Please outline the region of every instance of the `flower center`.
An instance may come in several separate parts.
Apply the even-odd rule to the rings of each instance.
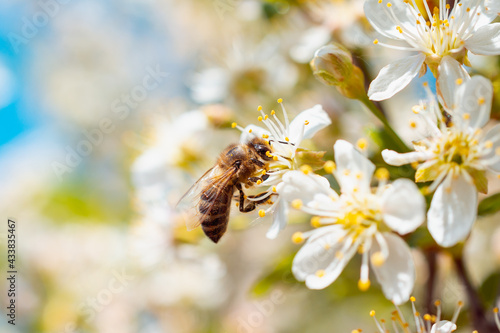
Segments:
[[[344,214],[337,219],[336,223],[344,225],[344,229],[350,229],[356,232],[358,235],[375,223],[379,226],[382,219],[380,209],[375,203],[376,198],[369,198],[373,195],[368,195],[371,196],[361,200],[353,198],[346,200],[346,205],[344,210]]]
[[[423,1],[423,5],[419,7],[415,0],[403,0],[414,22],[402,20],[399,18],[390,1],[384,5],[382,0],[378,2],[385,6],[391,20],[396,25],[396,29],[400,35],[410,46],[410,50],[422,52],[428,56],[427,62],[430,63],[438,62],[444,55],[449,55],[462,62],[465,55],[464,40],[469,37],[480,17],[480,6],[481,0],[475,0],[464,6],[464,2],[456,2],[453,8],[443,0],[439,0],[439,5],[431,9],[427,1]],[[388,45],[380,42],[377,39],[374,43],[397,49],[409,49],[404,47]]]
[[[451,131],[441,139],[437,144],[435,152],[441,165],[447,165],[449,169],[457,167],[465,167],[469,166],[479,158],[478,143],[475,133],[471,134],[460,132]]]

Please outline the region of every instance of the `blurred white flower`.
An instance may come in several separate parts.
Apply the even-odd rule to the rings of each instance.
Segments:
[[[391,317],[391,320],[396,333],[400,327],[406,333],[418,332],[419,333],[449,333],[454,332],[457,328],[456,322],[460,313],[463,303],[459,302],[451,321],[445,320],[441,320],[441,306],[440,301],[436,301],[435,304],[437,308],[437,315],[425,314],[423,316],[416,310],[415,303],[415,298],[411,296],[412,309],[415,326],[415,331],[410,330],[410,325],[404,317],[398,306],[396,304],[396,310]],[[370,316],[374,318],[377,329],[379,333],[389,333],[390,331],[386,328],[384,319],[379,321],[376,317],[375,311],[371,311]],[[359,333],[361,332],[356,330],[352,333]]]
[[[375,40],[375,44],[399,50],[416,51],[417,55],[407,57],[390,64],[383,68],[375,80],[371,83],[368,94],[371,100],[384,100],[389,98],[406,87],[417,74],[425,73],[427,64],[436,77],[439,65],[443,56],[451,56],[463,64],[468,65],[467,51],[482,55],[500,55],[500,23],[490,23],[496,18],[497,13],[487,10],[484,0],[468,0],[456,1],[451,11],[445,0],[439,0],[439,5],[432,10],[424,0],[425,12],[421,12],[417,4],[413,1],[367,0],[364,6],[366,16],[375,30],[385,37],[397,41],[397,44],[388,44]],[[425,20],[426,15],[430,21]]]
[[[384,150],[381,155],[388,164],[399,166],[405,164],[423,162],[417,169],[416,182],[434,181],[428,190],[435,193],[427,215],[429,231],[439,245],[449,247],[465,239],[468,235],[476,218],[477,210],[478,192],[487,193],[486,171],[500,172],[500,125],[495,126],[485,133],[482,128],[489,121],[493,91],[492,83],[484,77],[476,76],[471,79],[465,77],[450,81],[451,75],[446,79],[451,82],[440,84],[443,88],[442,97],[445,109],[451,116],[451,124],[447,125],[441,114],[437,101],[433,97],[429,105],[415,106],[413,111],[424,118],[425,130],[424,138],[414,143],[415,152],[400,154],[390,150]]]
[[[285,93],[296,85],[298,77],[298,71],[294,64],[286,59],[278,50],[280,43],[276,36],[269,35],[265,40],[257,44],[247,40],[234,42],[224,60],[224,64],[206,68],[192,75],[190,84],[192,97],[197,103],[206,104],[222,102],[230,98],[239,99],[257,92],[262,93],[268,93],[273,95]]]
[[[288,116],[280,98],[278,101],[282,108],[284,121],[284,125],[276,115],[274,110],[272,110],[270,116],[264,113],[261,107],[258,108],[262,115],[258,119],[267,127],[265,128],[254,125],[250,125],[245,128],[239,128],[242,132],[240,142],[247,142],[255,137],[259,137],[269,140],[273,151],[272,155],[273,159],[266,174],[268,178],[257,186],[267,188],[266,195],[271,196],[276,193],[278,195],[272,206],[265,210],[259,212],[261,216],[273,212],[273,223],[266,236],[272,239],[276,238],[279,232],[284,229],[286,225],[289,206],[287,202],[282,200],[280,194],[283,187],[283,178],[285,174],[300,167],[296,158],[296,154],[302,140],[313,137],[315,133],[332,123],[328,115],[323,109],[321,105],[317,105],[300,113],[290,122]]]
[[[406,179],[398,179],[391,185],[387,185],[388,173],[385,169],[378,170],[376,176],[379,180],[379,186],[373,191],[370,185],[375,166],[349,143],[339,139],[335,144],[334,148],[337,165],[333,172],[341,188],[340,196],[331,188],[327,179],[317,175],[295,171],[289,172],[283,177],[284,185],[282,193],[284,199],[291,202],[293,207],[313,215],[312,225],[320,228],[303,233],[296,233],[293,238],[295,242],[307,241],[297,254],[293,262],[292,270],[297,279],[305,282],[310,289],[322,289],[334,282],[357,251],[362,255],[361,274],[358,287],[364,291],[370,286],[368,260],[371,258],[371,265],[386,297],[398,305],[407,301],[413,288],[415,280],[415,270],[409,246],[394,233],[381,231],[391,229],[400,234],[406,234],[413,231],[423,223],[425,218],[425,200],[414,183]]]
[[[187,302],[203,308],[213,308],[223,303],[228,295],[228,290],[225,282],[226,270],[226,266],[216,254],[203,252],[203,250],[197,247],[189,245],[178,246],[174,251],[175,255],[169,260],[164,262],[163,266],[157,266],[155,270],[148,275],[144,277],[142,288],[140,290],[143,296],[145,295],[149,301],[156,305],[165,306],[178,305]]]
[[[154,139],[153,145],[143,152],[134,162],[131,168],[132,178],[140,208],[143,214],[156,221],[164,223],[171,214],[169,205],[168,196],[175,189],[184,184],[179,184],[182,178],[178,175],[179,167],[191,156],[201,156],[205,145],[199,143],[204,141],[199,138],[208,127],[208,119],[202,111],[195,110],[183,113],[171,121],[163,119],[154,123],[155,127],[153,131]]]

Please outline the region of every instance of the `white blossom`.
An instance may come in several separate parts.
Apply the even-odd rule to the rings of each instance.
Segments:
[[[400,154],[390,150],[384,150],[381,154],[387,163],[397,166],[410,163],[420,163],[416,175],[416,182],[434,181],[428,188],[429,193],[435,191],[427,216],[429,231],[439,245],[446,247],[452,246],[467,237],[476,218],[477,212],[478,191],[487,193],[486,171],[500,172],[500,126],[498,125],[485,132],[482,128],[489,120],[493,90],[491,82],[484,77],[476,76],[470,79],[457,72],[446,77],[442,82],[443,91],[440,98],[446,111],[451,115],[451,125],[443,120],[437,101],[431,100],[430,104],[414,107],[414,112],[424,118],[424,138],[414,143],[415,152]]]
[[[334,175],[340,185],[341,195],[332,190],[327,179],[318,175],[296,171],[288,172],[283,178],[285,184],[282,193],[284,199],[290,202],[292,206],[314,216],[310,222],[318,229],[294,235],[294,242],[307,241],[297,254],[293,262],[292,270],[297,279],[306,283],[307,287],[314,289],[323,289],[335,281],[352,257],[358,252],[362,255],[362,261],[359,284],[360,289],[364,290],[369,287],[369,261],[386,297],[397,304],[407,301],[413,288],[415,280],[415,270],[409,246],[389,229],[401,234],[412,232],[423,223],[425,216],[425,200],[414,183],[406,179],[400,179],[388,186],[388,173],[386,169],[377,170],[378,188],[372,189],[370,185],[376,166],[347,142],[339,139],[334,146],[335,158],[337,164]]]
[[[418,52],[417,54],[396,61],[383,68],[375,80],[371,83],[368,94],[371,100],[384,100],[389,98],[406,87],[417,74],[425,73],[427,64],[436,77],[438,73],[438,67],[443,57],[449,56],[459,61],[456,65],[464,64],[468,65],[467,51],[480,55],[500,55],[500,23],[490,23],[496,18],[497,13],[486,6],[484,0],[455,0],[453,8],[446,4],[446,0],[439,0],[439,5],[432,10],[424,0],[425,12],[421,12],[414,0],[367,0],[364,7],[366,16],[375,30],[385,37],[395,42],[390,44],[377,40],[373,43],[394,49]]]
[[[261,107],[258,108],[262,115],[258,119],[262,122],[266,128],[254,125],[250,125],[245,128],[239,128],[243,131],[240,140],[242,142],[247,142],[256,136],[268,140],[271,145],[273,151],[272,155],[273,159],[266,173],[269,177],[264,181],[256,186],[266,189],[267,195],[278,194],[275,199],[274,203],[268,208],[259,212],[262,217],[269,213],[273,212],[273,223],[266,236],[271,239],[276,238],[279,232],[286,226],[289,207],[288,203],[282,200],[280,195],[283,187],[283,177],[286,173],[299,168],[298,162],[296,159],[296,154],[301,145],[302,140],[313,137],[316,132],[331,124],[331,121],[328,115],[323,109],[321,105],[317,105],[300,113],[290,122],[288,116],[280,98],[278,101],[282,107],[284,123],[277,117],[273,109],[269,116],[263,112]]]

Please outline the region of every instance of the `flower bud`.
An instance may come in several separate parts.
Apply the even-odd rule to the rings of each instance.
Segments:
[[[353,69],[352,58],[350,52],[342,46],[338,44],[329,44],[322,47],[316,51],[313,59],[310,64],[312,68],[313,72],[317,79],[327,85],[332,85],[337,86],[343,84],[347,78],[351,76]]]
[[[315,55],[310,64],[314,74],[317,79],[326,85],[335,86],[341,94],[349,98],[356,99],[361,99],[367,96],[364,85],[364,75],[360,68],[354,65],[352,61],[352,54],[345,48],[337,43],[333,43],[322,47],[316,51]]]

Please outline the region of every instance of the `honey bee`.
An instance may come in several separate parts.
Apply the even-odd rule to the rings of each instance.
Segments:
[[[217,243],[227,230],[231,204],[235,190],[239,190],[239,195],[235,196],[239,201],[238,205],[240,212],[251,212],[256,206],[269,200],[269,194],[265,193],[247,197],[243,191],[242,185],[251,186],[259,180],[264,181],[270,176],[265,174],[261,177],[251,177],[258,172],[266,168],[268,161],[273,160],[270,154],[271,148],[267,142],[259,138],[255,138],[244,144],[233,144],[229,146],[220,154],[214,167],[208,170],[187,192],[179,201],[177,207],[189,214],[185,221],[189,231],[200,225],[208,238]],[[253,200],[244,200],[248,198],[253,198]]]

